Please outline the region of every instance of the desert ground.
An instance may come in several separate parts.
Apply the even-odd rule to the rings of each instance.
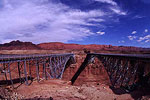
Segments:
[[[70,81],[72,77],[80,66],[84,60],[86,55],[83,50],[75,50],[77,51],[69,50],[2,50],[1,49],[0,54],[48,54],[69,53],[75,53],[76,63],[66,68],[66,69],[61,80],[55,79],[51,79],[45,80],[41,79],[40,82],[37,82],[36,77],[34,77],[33,82],[28,86],[27,86],[23,83],[24,84],[16,83],[15,85],[16,89],[12,89],[11,85],[4,86],[4,85],[0,87],[0,98],[2,99],[15,100],[149,100],[150,96],[148,90],[146,89],[139,89],[139,90],[128,93],[127,93],[123,90],[113,90],[109,87],[110,85],[109,79],[107,74],[105,70],[102,66],[100,62],[101,61],[96,61],[95,64],[91,64],[86,67],[86,68],[81,74],[76,81],[74,85],[73,84],[72,86]],[[0,76],[0,80],[3,80],[4,78],[1,74]],[[100,51],[105,53],[109,53],[109,51]],[[13,74],[15,78],[16,73],[14,71]],[[113,52],[116,53],[118,52]]]

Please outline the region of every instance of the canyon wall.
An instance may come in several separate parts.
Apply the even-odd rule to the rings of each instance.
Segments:
[[[99,60],[95,58],[94,62],[91,63],[86,66],[86,67],[81,73],[77,79],[74,84],[76,85],[80,85],[84,83],[84,84],[87,83],[88,85],[88,82],[95,84],[103,83],[104,84],[109,85],[110,83],[109,78],[105,69],[104,68],[103,64]],[[63,76],[63,80],[67,80],[70,81],[71,79],[77,71],[79,67],[80,67],[84,60],[86,56],[86,54],[81,52],[77,54],[75,54],[76,63],[74,64],[72,64],[65,69]]]
[[[13,41],[9,43],[1,44],[0,45],[0,50],[62,50],[66,51],[69,50],[71,51],[86,50],[94,52],[98,52],[111,53],[144,53],[148,54],[149,53],[150,55],[150,48],[133,47],[131,46],[119,46],[105,45],[101,45],[91,44],[87,45],[73,44],[67,44],[59,42],[42,43],[40,44],[34,44],[31,42],[24,42],[17,40],[18,41]]]
[[[49,43],[42,43],[37,45],[30,42],[12,41],[13,42],[2,44],[0,44],[0,50],[5,50],[9,50],[9,53],[7,53],[8,51],[4,52],[8,54],[10,53],[13,54],[33,54],[37,53],[41,54],[54,53],[71,53],[75,54],[76,63],[71,65],[66,68],[64,73],[63,75],[63,79],[68,81],[71,80],[71,79],[85,59],[86,55],[87,52],[98,53],[133,53],[150,54],[150,48],[129,47],[120,46],[104,45],[94,45],[96,44],[88,45],[70,44],[66,44],[57,42]],[[95,84],[103,83],[106,84],[110,84],[108,75],[104,68],[104,67],[101,62],[97,59],[95,59],[95,61],[87,66],[86,67],[85,69],[80,75],[76,81],[75,84],[78,85],[83,83],[92,82]],[[19,51],[19,52],[16,50],[27,50],[25,51]],[[13,51],[14,50],[16,51]],[[10,52],[11,51],[13,52]]]

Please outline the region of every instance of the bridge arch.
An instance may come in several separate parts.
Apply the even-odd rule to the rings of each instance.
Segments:
[[[149,78],[150,80],[150,69],[149,72],[145,73],[147,66],[146,68],[145,63],[150,63],[150,55],[140,55],[122,54],[94,54],[90,53],[92,54],[87,54],[87,55],[84,61],[78,70],[72,78],[71,80],[73,84],[82,71],[84,70],[86,66],[94,60],[94,58],[98,58],[103,64],[108,75],[111,83],[111,85],[113,88],[128,87],[133,87],[135,84],[140,83],[140,85],[143,81],[148,82],[147,79]]]
[[[68,61],[72,61],[73,63],[74,58],[74,54],[26,54],[28,55],[23,54],[21,55],[15,54],[11,55],[0,55],[0,68],[3,72],[7,83],[9,81],[12,85],[13,89],[14,87],[14,80],[12,74],[12,73],[14,70],[18,72],[19,82],[24,82],[27,84],[25,85],[30,85],[29,81],[32,77],[32,73],[33,71],[36,72],[35,76],[37,77],[37,81],[39,82],[41,78],[49,79],[48,78],[48,77],[53,78],[61,79],[65,68]],[[32,69],[30,68],[35,67]],[[0,74],[2,74],[1,71]],[[42,74],[42,77],[41,76]]]

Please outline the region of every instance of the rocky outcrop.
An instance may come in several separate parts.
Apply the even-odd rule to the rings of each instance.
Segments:
[[[49,43],[42,43],[37,45],[43,49],[50,50],[64,50],[69,49],[76,50],[80,50],[84,48],[84,47],[78,44],[66,44],[59,42],[53,42]]]
[[[106,53],[107,53],[106,51],[110,52],[119,53],[150,53],[150,48],[142,48],[138,47],[126,46],[119,46],[105,45],[101,45],[91,44],[87,45],[73,44],[67,44],[59,42],[54,42],[46,43],[36,44],[38,45],[31,43],[33,42],[22,42],[18,40],[17,41],[13,41],[9,43],[1,44],[0,45],[0,50],[64,50],[64,51],[66,50],[79,51],[79,50],[84,51],[82,50],[87,51],[85,50],[90,51],[97,52],[102,51]]]
[[[17,41],[13,41],[9,43],[1,44],[0,45],[0,50],[37,50],[41,49],[41,48],[31,42],[22,42],[18,40]]]
[[[102,63],[97,59],[95,59],[94,62],[91,63],[87,65],[83,71],[81,73],[75,82],[74,85],[88,84],[89,82],[90,84],[93,83],[95,85],[102,83],[108,85],[110,84],[110,81],[106,71]],[[66,68],[63,75],[63,79],[66,80],[71,80],[71,79],[77,71],[83,62],[86,56],[87,55],[83,53],[79,53],[75,55],[76,63],[74,64],[72,64]]]
[[[104,45],[98,45],[94,44],[86,45],[72,44],[68,44],[57,42],[53,42],[49,43],[44,43],[38,44],[39,47],[46,50],[88,50],[96,52],[102,51],[106,51],[120,53],[150,53],[150,48],[133,47],[131,46],[120,46]]]

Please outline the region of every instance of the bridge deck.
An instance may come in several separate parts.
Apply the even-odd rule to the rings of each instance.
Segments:
[[[75,54],[71,54],[67,53],[69,54],[1,54],[0,57],[0,63],[2,63],[12,61],[25,60],[27,60],[39,58],[50,57],[63,56],[72,56]]]
[[[97,56],[95,55],[104,56],[118,57],[131,58],[135,59],[138,60],[136,59],[145,60],[150,60],[150,54],[114,54],[100,53],[90,53],[87,55],[92,55]]]

